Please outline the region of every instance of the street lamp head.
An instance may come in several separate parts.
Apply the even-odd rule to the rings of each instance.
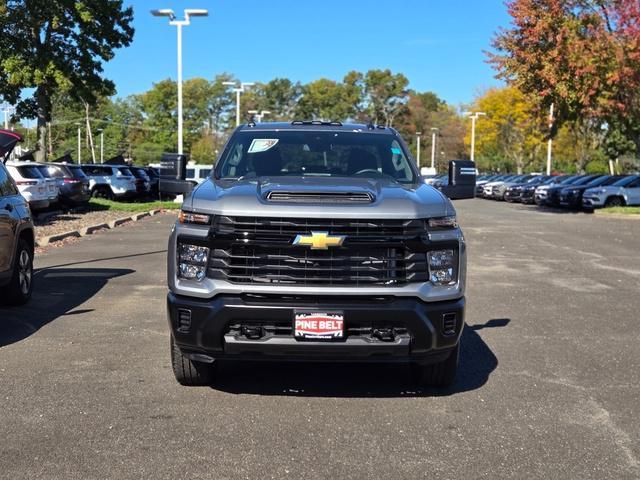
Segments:
[[[439,130],[439,128],[437,127],[431,127],[431,131],[434,132],[440,131]]]
[[[254,82],[242,82],[241,85],[242,88],[252,86],[256,85],[255,84]]]
[[[226,81],[222,82],[223,85],[228,86],[235,86],[236,84],[236,82],[229,81]]]
[[[248,112],[249,114],[253,114],[254,115],[260,113],[256,110],[249,110]]]
[[[170,20],[175,20],[175,14],[173,10],[169,9],[155,9],[150,11],[153,16],[160,17],[169,17]]]
[[[184,12],[186,18],[193,17],[204,17],[208,16],[208,10],[204,9],[185,9]]]
[[[414,133],[418,136],[421,136],[422,134],[422,132],[420,131],[418,131]]]

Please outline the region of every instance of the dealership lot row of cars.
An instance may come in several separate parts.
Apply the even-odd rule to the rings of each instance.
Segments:
[[[156,169],[143,167],[122,165],[94,164],[42,163],[18,161],[10,161],[6,163],[7,170],[15,182],[21,194],[28,202],[33,211],[42,210],[52,206],[76,207],[87,203],[90,197],[112,199],[127,199],[144,198],[158,194],[159,175]]]
[[[476,196],[488,199],[544,206],[579,209],[590,211],[596,208],[620,206],[633,206],[640,205],[640,175],[555,175],[551,176],[530,174],[526,175],[506,174],[502,175],[484,175],[478,176],[476,186]]]

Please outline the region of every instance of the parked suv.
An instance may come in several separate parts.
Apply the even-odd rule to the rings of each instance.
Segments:
[[[583,206],[587,209],[592,209],[600,207],[611,207],[640,205],[640,176],[627,176],[610,185],[597,187],[586,190],[583,194]]]
[[[83,172],[89,177],[91,196],[98,197],[111,200],[115,199],[136,197],[137,192],[136,179],[133,174],[126,165],[118,166],[103,164],[82,164]]]
[[[76,178],[69,168],[65,165],[49,163],[50,164],[37,164],[37,167],[42,175],[46,178],[50,178],[56,181],[59,191],[58,199],[61,204],[70,207],[75,207],[87,203],[90,197],[89,188],[89,182],[88,178]]]
[[[0,303],[19,305],[26,303],[31,296],[32,291],[34,240],[34,228],[28,203],[20,193],[14,181],[5,167],[4,163],[15,145],[21,138],[17,133],[0,130],[0,296]]]
[[[451,384],[456,374],[464,319],[466,262],[465,243],[451,200],[423,181],[404,141],[396,131],[388,127],[332,122],[292,122],[239,126],[230,138],[210,177],[187,196],[168,242],[168,314],[171,333],[171,356],[175,378],[185,386],[211,383],[217,359],[330,361],[409,362],[419,383],[440,388]]]
[[[9,173],[15,182],[21,194],[28,202],[32,210],[40,210],[45,209],[58,202],[59,189],[56,180],[45,177],[34,162],[20,162],[7,162],[6,167]]]

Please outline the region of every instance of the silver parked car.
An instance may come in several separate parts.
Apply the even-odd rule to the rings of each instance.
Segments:
[[[625,206],[640,205],[640,176],[635,175],[626,177],[609,186],[602,186],[589,189],[584,192],[583,197],[583,206],[588,209],[603,207]]]
[[[115,199],[135,197],[137,193],[136,178],[126,165],[118,166],[103,164],[82,164],[82,171],[89,177],[90,185],[90,189],[92,197],[98,197],[111,200]]]

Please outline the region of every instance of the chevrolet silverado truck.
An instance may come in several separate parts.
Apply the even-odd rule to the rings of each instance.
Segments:
[[[186,197],[168,243],[168,318],[171,330],[170,348],[174,377],[183,385],[207,385],[215,381],[215,367],[219,359],[290,360],[321,362],[402,362],[410,365],[417,383],[429,387],[447,387],[453,383],[458,365],[461,333],[464,323],[466,260],[465,241],[450,200],[423,181],[403,139],[393,128],[370,125],[296,121],[291,123],[252,123],[236,128],[207,180]]]

